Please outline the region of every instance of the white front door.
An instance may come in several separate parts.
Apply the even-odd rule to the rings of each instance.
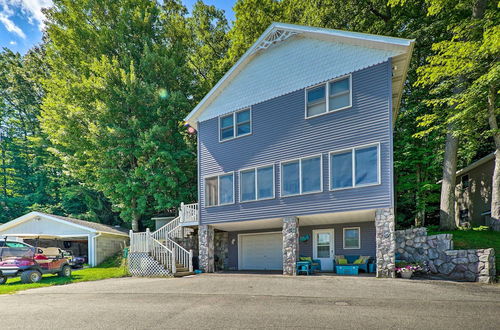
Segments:
[[[318,230],[313,230],[313,258],[321,260],[321,265],[322,271],[333,271],[334,245],[334,229],[320,229]]]

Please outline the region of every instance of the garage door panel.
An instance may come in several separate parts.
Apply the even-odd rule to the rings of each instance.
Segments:
[[[245,270],[282,270],[282,233],[264,233],[266,234],[242,235],[240,237],[240,269]]]

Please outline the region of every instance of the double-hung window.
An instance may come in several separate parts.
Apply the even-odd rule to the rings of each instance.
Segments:
[[[240,171],[240,201],[243,202],[274,198],[274,165],[264,166]]]
[[[227,115],[219,117],[219,137],[220,141],[223,141],[251,134],[252,127],[251,126],[251,110],[249,109],[238,111]]]
[[[329,82],[306,89],[306,118],[312,117],[326,113],[341,110],[350,107],[352,102],[351,81],[351,75],[342,77]]]
[[[380,184],[380,144],[359,147],[337,152],[330,153],[330,190],[340,189],[377,184]]]
[[[360,249],[360,227],[352,227],[348,228],[343,228],[343,248],[346,249]]]
[[[231,173],[205,178],[205,206],[213,206],[229,204],[234,204],[234,175],[235,174]]]
[[[318,192],[322,191],[322,158],[320,154],[319,156],[308,157],[281,163],[281,196],[290,196],[309,193]]]

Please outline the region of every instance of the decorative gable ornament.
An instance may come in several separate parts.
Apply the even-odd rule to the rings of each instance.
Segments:
[[[284,41],[293,36],[299,34],[298,32],[295,32],[287,30],[281,29],[277,29],[277,30],[273,32],[261,42],[255,50],[255,52],[269,48],[269,47],[282,41]]]

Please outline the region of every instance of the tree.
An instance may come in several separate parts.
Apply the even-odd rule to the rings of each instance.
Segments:
[[[497,110],[495,97],[498,92],[499,69],[498,58],[500,51],[500,28],[498,27],[499,15],[495,4],[486,0],[477,0],[473,2],[458,0],[453,1],[429,0],[430,6],[428,10],[429,15],[444,14],[454,18],[449,28],[452,33],[452,39],[434,43],[433,48],[434,54],[427,59],[427,65],[420,67],[418,84],[433,87],[433,94],[439,96],[430,102],[439,109],[448,109],[444,116],[447,128],[446,147],[443,166],[443,181],[442,185],[440,227],[444,229],[454,229],[459,224],[455,222],[455,175],[457,167],[458,138],[461,132],[468,132],[477,129],[479,123],[487,119],[490,125],[490,134],[495,143],[496,153],[495,168],[493,178],[492,206],[491,210],[493,219],[500,219],[500,151],[500,136],[497,123]]]
[[[182,120],[192,106],[189,91],[193,78],[186,66],[187,50],[182,40],[169,33],[169,29],[176,30],[175,22],[168,20],[167,9],[172,14],[182,14],[184,8],[176,1],[165,1],[163,7],[154,2],[145,0],[130,0],[110,1],[87,0],[81,1],[57,0],[47,12],[47,61],[51,69],[49,78],[44,81],[46,92],[42,107],[42,126],[54,145],[53,149],[73,176],[101,192],[112,201],[114,209],[120,212],[123,219],[132,222],[132,230],[139,230],[140,219],[157,211],[175,210],[181,201],[193,201],[196,190],[194,141],[183,132]]]

